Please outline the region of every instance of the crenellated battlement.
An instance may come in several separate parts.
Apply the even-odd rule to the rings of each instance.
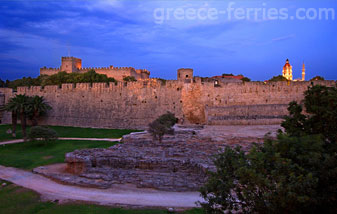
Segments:
[[[61,59],[62,63],[60,68],[48,68],[44,67],[40,69],[40,74],[47,75],[52,75],[57,73],[61,71],[64,71],[68,73],[82,73],[86,72],[90,70],[94,70],[98,73],[100,74],[104,74],[119,81],[123,81],[123,78],[129,76],[135,77],[137,80],[144,79],[149,79],[150,72],[148,70],[144,69],[136,69],[132,67],[114,67],[112,64],[108,67],[87,67],[83,68],[81,59],[73,57],[62,57]]]
[[[181,120],[188,124],[229,125],[270,124],[279,124],[287,113],[288,102],[294,101],[301,102],[304,97],[304,93],[311,84],[318,84],[332,87],[336,87],[336,81],[292,82],[220,82],[218,86],[211,82],[192,81],[188,83],[184,81],[174,80],[149,79],[133,82],[87,83],[67,84],[47,86],[18,87],[17,92],[0,89],[5,95],[6,100],[16,94],[36,95],[43,96],[52,107],[52,109],[40,124],[73,126],[94,127],[125,128],[144,128],[149,123],[165,112],[171,111]],[[10,122],[9,116],[5,117],[6,121]]]
[[[246,82],[238,83],[236,82],[222,83],[220,87],[214,87],[214,84],[210,82],[196,82],[186,85],[185,83],[175,80],[167,80],[164,85],[161,79],[152,78],[152,79],[136,81],[136,82],[116,82],[102,83],[67,83],[60,86],[54,85],[43,86],[19,87],[16,89],[19,94],[34,92],[38,91],[45,92],[49,92],[69,90],[90,90],[106,88],[117,88],[129,90],[145,88],[163,88],[161,89],[176,87],[185,88],[186,90],[190,90],[193,88],[200,87],[204,88],[206,92],[210,93],[212,91],[229,91],[234,92],[234,91],[242,93],[253,93],[260,92],[258,93],[283,92],[287,92],[291,91],[296,92],[297,89],[306,90],[311,84],[318,85],[335,86],[337,82],[335,81],[317,81],[311,82],[307,81],[299,82],[290,82],[290,83],[282,81],[265,83],[263,82]],[[191,85],[193,87],[187,87],[187,85]]]
[[[44,67],[39,69],[41,70],[39,71],[58,71],[61,69],[59,68],[50,68]]]

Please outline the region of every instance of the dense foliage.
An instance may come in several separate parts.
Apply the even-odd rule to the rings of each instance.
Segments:
[[[1,79],[0,80],[0,88],[6,87],[6,82]]]
[[[302,113],[302,106],[294,102],[290,102],[288,109],[290,114],[285,119],[281,126],[285,128],[285,132],[291,136],[318,135],[322,135],[322,136],[326,142],[330,142],[332,144],[336,144],[337,140],[337,87],[328,87],[319,85],[315,85],[310,87],[305,93],[304,106],[308,115]]]
[[[224,73],[223,72],[222,77],[227,76],[235,76],[231,73]]]
[[[113,78],[108,78],[106,75],[97,73],[93,70],[91,70],[85,73],[72,73],[60,72],[56,74],[48,76],[49,75],[41,75],[36,78],[26,77],[12,81],[9,81],[6,86],[12,88],[16,89],[17,87],[24,86],[37,86],[56,85],[60,85],[66,83],[85,83],[106,82],[106,83],[113,82],[118,82]]]
[[[320,76],[316,76],[311,79],[310,80],[310,81],[314,81],[321,80],[321,81],[325,80],[324,77]]]
[[[281,75],[276,76],[272,77],[269,81],[275,81],[273,82],[278,81],[287,81],[287,79]]]
[[[123,78],[123,81],[128,82],[133,82],[137,81],[135,77],[131,76],[127,76]]]
[[[58,137],[58,135],[56,131],[50,128],[46,127],[39,126],[35,126],[31,128],[29,133],[28,135],[29,139],[33,141],[38,140],[47,141],[56,140]]]
[[[210,177],[207,184],[202,188],[201,193],[206,202],[201,204],[207,213],[221,213],[225,211],[245,213],[335,213],[337,209],[337,144],[336,140],[337,128],[337,89],[333,87],[327,87],[318,85],[309,87],[305,94],[304,104],[307,114],[302,114],[302,107],[295,102],[291,102],[288,109],[290,114],[282,124],[286,132],[280,132],[276,140],[267,136],[263,145],[255,145],[249,152],[245,152],[239,147],[234,149],[227,147],[224,152],[217,155],[214,161],[216,168],[216,172],[210,172]]]
[[[51,105],[50,107],[48,103],[47,104],[43,97],[37,96],[32,96],[32,97],[24,95],[16,95],[10,99],[9,100],[7,104],[3,107],[2,106],[3,110],[7,111],[12,113],[12,133],[14,138],[16,135],[16,128],[18,116],[20,118],[21,126],[24,139],[26,139],[26,122],[27,118],[31,120],[33,125],[37,125],[37,121],[38,117],[44,115],[47,111],[51,109]]]
[[[177,119],[174,114],[170,113],[172,112],[167,112],[167,113],[162,115],[158,118],[149,124],[149,128],[148,130],[151,134],[155,140],[159,140],[159,142],[162,142],[162,139],[165,134],[174,134],[174,131],[172,127],[176,124],[177,120]]]

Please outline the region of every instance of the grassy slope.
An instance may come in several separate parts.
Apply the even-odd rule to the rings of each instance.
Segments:
[[[18,214],[16,213],[25,214],[65,214],[69,213],[74,214],[116,214],[164,214],[168,212],[161,210],[132,210],[116,208],[112,208],[101,206],[96,205],[76,204],[71,204],[59,205],[55,203],[47,202],[41,202],[40,197],[37,193],[27,189],[5,182],[9,184],[5,187],[0,187],[0,213],[7,214]],[[199,209],[196,209],[185,212],[185,214],[200,214],[203,212]],[[4,182],[0,180],[0,185]]]
[[[46,143],[42,142],[28,142],[16,144],[12,144],[0,146],[0,165],[15,167],[25,169],[30,169],[34,168],[38,166],[46,165],[56,163],[60,163],[64,162],[64,158],[66,153],[71,152],[77,149],[90,148],[106,148],[112,146],[116,144],[115,142],[106,142],[84,141],[57,141],[53,142]]]
[[[85,128],[74,127],[54,126],[48,126],[51,128],[55,130],[59,135],[59,137],[68,137],[89,138],[119,138],[126,134],[137,131],[138,130],[131,130],[107,129]],[[15,139],[10,135],[5,132],[12,126],[8,125],[0,125],[0,141],[10,140]],[[19,124],[17,127],[17,135],[16,139],[21,139],[22,137],[21,127]],[[29,127],[28,127],[27,132],[28,134],[29,128]]]

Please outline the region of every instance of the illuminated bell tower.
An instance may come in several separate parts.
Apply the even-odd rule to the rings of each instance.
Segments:
[[[302,72],[302,81],[305,81],[305,65],[303,61]]]
[[[290,64],[288,59],[287,58],[286,63],[283,68],[282,76],[286,78],[286,79],[291,81],[293,80],[292,71],[292,66]]]

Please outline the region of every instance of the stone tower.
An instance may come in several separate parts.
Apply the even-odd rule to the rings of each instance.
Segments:
[[[288,59],[287,58],[286,63],[283,68],[282,76],[286,78],[288,80],[292,81],[293,79],[292,70],[292,66],[290,64]]]
[[[78,72],[79,68],[80,70],[82,66],[82,62],[81,59],[73,57],[62,57],[61,71],[64,71],[68,73]]]
[[[302,72],[302,81],[305,81],[305,65],[303,61]]]
[[[180,68],[179,70],[178,68],[177,75],[177,79],[180,81],[190,80],[193,79],[193,69],[189,68]]]

